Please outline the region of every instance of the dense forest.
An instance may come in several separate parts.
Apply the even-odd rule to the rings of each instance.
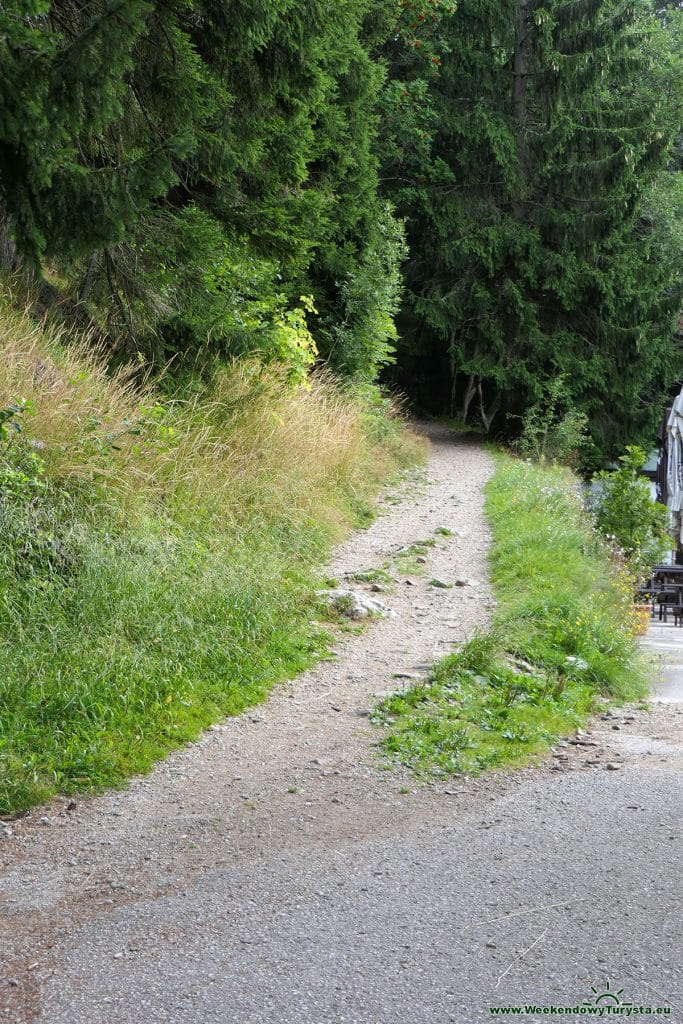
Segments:
[[[587,424],[598,462],[652,434],[668,391],[682,374],[676,326],[680,309],[683,201],[681,12],[679,3],[609,0],[273,0],[27,0],[7,0],[0,14],[0,264],[30,283],[38,311],[88,328],[118,363],[134,361],[184,374],[210,375],[214,366],[246,356],[283,365],[295,380],[322,366],[355,383],[392,382],[428,412],[448,413],[498,434],[515,434],[530,414],[561,415],[571,410]]]

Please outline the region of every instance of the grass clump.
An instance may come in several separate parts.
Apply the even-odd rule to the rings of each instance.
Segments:
[[[495,474],[487,489],[487,511],[493,534],[491,566],[498,607],[491,634],[473,638],[461,651],[442,660],[424,684],[383,700],[372,719],[389,730],[381,745],[390,758],[427,775],[480,770],[502,764],[523,762],[581,724],[601,694],[621,701],[642,696],[648,687],[637,657],[629,579],[612,559],[608,549],[595,532],[583,508],[579,480],[565,468],[521,462],[500,453]]]
[[[436,543],[432,538],[424,540],[419,540],[401,548],[394,556],[392,560],[395,571],[405,575],[422,575],[426,572],[427,556],[429,549],[435,547]]]
[[[83,341],[41,328],[7,306],[0,306],[0,410],[4,411],[0,441],[0,813],[11,813],[59,792],[88,791],[120,783],[222,716],[262,699],[274,682],[300,671],[325,649],[320,628],[312,623],[320,583],[314,571],[337,538],[368,515],[378,485],[398,467],[419,458],[421,449],[375,399],[343,393],[330,379],[315,379],[309,387],[291,387],[279,373],[244,363],[224,368],[208,389],[190,389],[173,396],[123,370],[113,377]]]
[[[346,578],[351,581],[362,583],[375,583],[381,586],[390,587],[393,583],[393,579],[390,573],[383,567],[364,570],[349,574]]]

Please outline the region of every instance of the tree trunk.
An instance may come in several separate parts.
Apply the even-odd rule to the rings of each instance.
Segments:
[[[477,390],[479,398],[479,402],[481,419],[487,434],[490,432],[491,425],[501,406],[501,392],[497,391],[488,410],[485,409],[481,381],[477,383]]]
[[[0,203],[0,271],[11,271],[16,269],[17,259],[17,254],[16,245],[9,235],[9,224],[5,209]]]
[[[474,397],[476,391],[477,381],[474,374],[470,374],[467,383],[460,411],[460,418],[464,424],[465,423],[468,415],[471,402]]]
[[[118,307],[124,324],[128,327],[130,341],[135,345],[135,340],[133,323],[129,308],[127,309],[120,292],[116,280],[116,273],[114,261],[109,249],[104,249],[105,264],[108,282],[112,298]]]
[[[99,261],[99,252],[95,251],[91,255],[86,272],[78,292],[78,302],[82,303],[86,301],[89,295]]]
[[[455,414],[456,389],[457,377],[457,368],[454,350],[454,331],[451,331],[449,338],[448,350],[449,362],[450,386],[449,414],[452,418]]]

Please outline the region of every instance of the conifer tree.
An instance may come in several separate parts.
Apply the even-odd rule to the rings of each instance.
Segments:
[[[139,205],[168,186],[173,139],[167,138],[152,146],[125,149],[119,140],[135,46],[144,31],[149,10],[144,0],[105,0],[104,4],[80,7],[62,0],[51,5],[37,1],[29,9],[11,0],[0,13],[0,87],[2,119],[0,126],[0,201],[20,252],[34,262],[48,251],[78,251],[114,240],[138,214]]]
[[[399,211],[408,214],[411,260],[407,270],[411,298],[404,317],[404,364],[420,373],[420,362],[434,369],[428,387],[439,377],[451,380],[450,407],[464,419],[475,411],[487,429],[539,401],[549,379],[565,378],[577,407],[588,413],[597,447],[605,454],[652,427],[657,412],[652,401],[679,371],[672,343],[673,322],[680,295],[675,269],[658,261],[643,214],[643,201],[652,180],[667,161],[676,119],[670,104],[653,90],[650,45],[655,23],[644,2],[628,7],[606,0],[540,3],[535,0],[512,0],[486,6],[466,0],[446,23],[447,39],[439,76],[430,85],[430,102],[438,126],[421,166],[410,166],[398,195]]]
[[[35,10],[3,8],[0,84],[5,114],[0,170],[1,220],[7,225],[21,253],[36,265],[45,256],[69,263],[75,299],[88,299],[129,353],[141,350],[160,359],[212,347],[226,354],[234,310],[226,310],[225,329],[216,324],[217,304],[207,303],[207,319],[198,314],[212,274],[234,253],[232,280],[264,282],[263,267],[275,268],[265,305],[280,309],[283,295],[296,305],[301,294],[313,293],[319,312],[315,323],[321,355],[343,373],[371,378],[389,356],[399,287],[398,267],[403,251],[400,229],[378,191],[377,104],[386,73],[375,46],[396,23],[395,3],[348,0],[326,5],[292,0],[248,2],[241,0],[85,0],[34,0]],[[182,261],[177,277],[197,287],[187,300],[159,268],[161,249],[167,259]]]

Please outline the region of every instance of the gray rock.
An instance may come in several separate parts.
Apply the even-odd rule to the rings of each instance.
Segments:
[[[396,613],[386,605],[378,600],[364,593],[344,588],[338,588],[333,590],[320,592],[320,596],[324,598],[338,613],[352,619],[360,619],[374,615],[394,617]]]

